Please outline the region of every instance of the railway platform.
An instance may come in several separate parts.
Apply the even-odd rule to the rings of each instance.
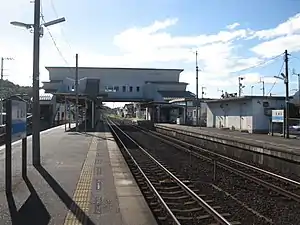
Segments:
[[[182,125],[172,124],[155,124],[156,128],[171,130],[175,130],[180,132],[184,134],[195,136],[204,140],[227,145],[263,154],[273,156],[295,162],[300,162],[300,139],[284,139],[283,137],[266,135],[267,134],[253,134],[245,133],[237,131],[223,130],[215,128],[200,127],[194,127]]]
[[[14,143],[12,147],[13,166],[12,194],[5,193],[4,173],[5,163],[4,148],[0,148],[0,225],[14,224],[19,225],[44,225],[48,224],[63,225],[73,224],[106,225],[155,225],[156,221],[136,183],[118,147],[106,125],[99,123],[96,131],[84,133],[74,132],[65,132],[64,125],[41,133],[41,166],[34,167],[31,162],[31,138],[28,138],[28,164],[27,177],[23,179],[21,173],[21,142]]]

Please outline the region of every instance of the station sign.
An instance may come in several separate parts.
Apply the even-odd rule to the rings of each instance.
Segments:
[[[26,102],[22,101],[15,100],[11,100],[11,128],[12,142],[25,138],[26,138],[27,134],[27,111]]]
[[[284,121],[284,110],[272,110],[272,122],[277,123],[283,123]]]

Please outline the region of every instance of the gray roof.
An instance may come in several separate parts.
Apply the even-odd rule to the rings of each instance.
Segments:
[[[237,97],[223,98],[217,99],[207,100],[204,102],[210,103],[214,103],[214,102],[218,103],[219,102],[238,101],[247,100],[258,99],[271,100],[269,99],[283,100],[286,98],[282,96],[240,96],[242,97]],[[292,98],[291,96],[290,98]]]
[[[164,99],[165,98],[195,98],[195,94],[191,93],[193,92],[187,91],[158,91]]]
[[[77,67],[80,69],[101,69],[118,70],[141,70],[158,71],[174,71],[181,72],[184,70],[182,69],[167,69],[151,68],[129,68],[119,67],[121,68],[115,67]],[[75,67],[45,67],[47,70],[52,69],[75,69]]]
[[[172,81],[145,81],[145,83],[161,84],[177,84],[182,85],[186,85],[189,83],[184,82]]]

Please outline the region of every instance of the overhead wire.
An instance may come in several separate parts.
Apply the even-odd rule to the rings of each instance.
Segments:
[[[56,49],[63,60],[68,67],[66,68],[68,68],[68,72],[71,72],[69,73],[75,76],[75,69],[74,71],[69,68],[70,67],[71,67],[69,63],[65,58],[58,46],[54,37],[48,27],[46,27],[49,35]],[[41,3],[41,18],[44,23],[46,22],[44,17],[42,5]],[[72,79],[74,80],[75,83],[75,78],[69,78]]]
[[[282,53],[269,59],[267,59],[257,64],[243,69],[237,71],[231,72],[234,73],[240,73],[248,70],[257,68],[262,66],[278,58],[284,54]]]
[[[57,51],[65,63],[65,64],[69,65],[68,61],[65,58],[58,46],[55,39],[54,38],[49,28],[47,26],[46,28],[48,33]],[[41,6],[41,15],[40,15],[43,22],[46,23],[46,21],[45,21],[43,12],[42,3]]]
[[[63,28],[61,28],[61,32],[63,37],[65,40],[65,41],[70,49],[70,50],[73,54],[73,51],[71,45],[64,32]],[[50,0],[50,4],[52,9],[54,13],[57,18],[59,17],[55,6],[53,0]]]
[[[268,96],[271,92],[275,86],[277,82],[277,81],[276,79],[269,91],[266,96]],[[283,62],[279,72],[278,75],[279,77],[281,73],[284,66],[284,62]]]

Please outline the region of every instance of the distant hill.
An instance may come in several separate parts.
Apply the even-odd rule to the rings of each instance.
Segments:
[[[13,95],[22,94],[27,95],[31,97],[32,95],[32,87],[28,86],[23,86],[17,85],[7,80],[0,80],[0,98],[5,98],[9,97]]]

